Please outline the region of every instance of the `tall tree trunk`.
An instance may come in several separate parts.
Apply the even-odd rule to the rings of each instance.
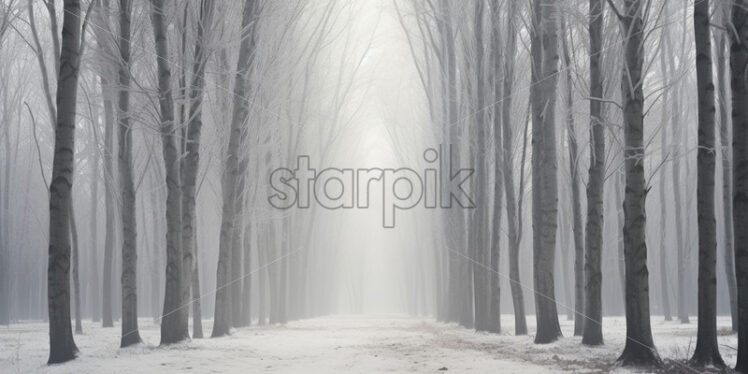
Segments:
[[[649,285],[647,265],[647,251],[645,235],[646,221],[645,201],[647,191],[644,173],[644,141],[643,86],[644,82],[642,45],[644,38],[644,21],[642,16],[644,4],[643,0],[624,0],[624,12],[621,17],[624,42],[623,48],[622,87],[624,133],[625,141],[625,198],[623,203],[625,216],[624,229],[626,313],[627,337],[623,353],[618,360],[623,366],[636,365],[660,365],[661,361],[654,345],[651,330],[649,304]]]
[[[137,317],[137,249],[136,198],[134,184],[132,176],[132,132],[129,109],[130,93],[130,43],[131,33],[130,19],[132,12],[132,4],[130,0],[120,0],[119,13],[119,49],[120,54],[119,79],[118,121],[119,157],[119,178],[121,193],[122,243],[122,300],[121,304],[122,312],[122,328],[121,347],[126,347],[140,342]]]
[[[490,296],[487,282],[488,278],[486,268],[488,264],[488,251],[485,246],[485,221],[487,200],[486,187],[487,183],[486,172],[486,150],[485,146],[487,117],[484,108],[485,99],[484,68],[483,18],[484,0],[477,0],[475,4],[474,14],[475,64],[468,67],[474,67],[476,111],[478,110],[473,123],[471,142],[476,149],[472,152],[474,165],[477,170],[475,183],[472,188],[474,198],[479,202],[469,215],[469,228],[470,234],[468,239],[471,261],[474,294],[473,301],[474,305],[475,327],[476,331],[488,331],[488,324],[489,302]]]
[[[738,328],[737,302],[734,256],[732,193],[732,176],[730,134],[731,125],[728,105],[729,99],[729,84],[726,72],[729,33],[727,31],[717,30],[715,35],[716,43],[717,82],[719,110],[721,156],[722,175],[723,228],[723,250],[726,281],[729,297],[732,321],[732,330],[737,332]],[[730,21],[730,3],[719,1],[716,4],[721,24],[727,26]]]
[[[582,216],[579,187],[578,148],[573,113],[573,96],[571,59],[566,37],[567,31],[565,18],[561,17],[562,33],[561,37],[566,83],[566,115],[568,139],[569,161],[571,188],[572,226],[574,245],[574,322],[574,336],[582,336],[585,321],[583,316],[584,304],[584,243],[584,227],[582,221]]]
[[[228,334],[232,323],[232,318],[230,294],[228,287],[230,270],[230,259],[233,252],[234,242],[233,238],[234,232],[237,228],[237,215],[239,195],[244,191],[239,191],[239,157],[238,150],[249,114],[249,109],[244,99],[247,93],[248,75],[250,71],[255,45],[254,33],[256,12],[256,0],[245,0],[243,8],[242,23],[242,37],[239,48],[239,56],[237,62],[237,72],[235,78],[231,126],[227,151],[226,166],[222,179],[224,200],[219,243],[219,255],[217,273],[217,284],[213,331],[211,336],[216,337]]]
[[[104,110],[105,128],[104,140],[105,144],[104,161],[105,201],[105,234],[104,253],[102,273],[102,327],[113,327],[112,302],[113,286],[112,288],[114,254],[116,233],[116,225],[115,216],[116,208],[114,200],[115,191],[113,154],[114,149],[115,126],[113,96],[113,89],[110,83],[109,72],[108,70],[101,73],[100,79],[101,81]],[[102,8],[108,9],[103,4]]]
[[[194,264],[191,282],[192,298],[193,332],[193,338],[196,339],[204,337],[202,325],[201,295],[199,275],[199,263],[198,259],[197,246],[193,247],[194,253]],[[197,235],[195,241],[197,244]]]
[[[151,18],[153,28],[158,70],[158,83],[162,147],[162,154],[165,162],[167,192],[166,205],[166,266],[164,302],[161,325],[161,345],[174,343],[188,338],[188,332],[180,327],[179,315],[183,305],[181,282],[182,265],[181,218],[181,197],[179,161],[179,151],[175,134],[174,113],[174,105],[171,84],[171,68],[169,62],[167,27],[164,17],[164,0],[151,0],[152,9]]]
[[[56,98],[57,108],[57,115],[52,176],[50,187],[49,205],[50,209],[49,225],[48,269],[47,274],[50,350],[48,364],[65,362],[75,358],[77,351],[72,332],[70,313],[70,282],[69,278],[71,245],[70,240],[70,223],[71,192],[73,183],[75,126],[77,91],[80,57],[81,21],[81,6],[79,0],[65,0],[59,73]]]
[[[533,23],[531,40],[532,68],[532,84],[531,93],[533,112],[533,155],[532,159],[533,209],[532,213],[533,229],[533,246],[535,298],[537,321],[537,333],[534,342],[540,344],[553,342],[561,336],[555,297],[554,270],[556,243],[558,200],[555,118],[555,108],[558,65],[557,10],[555,2],[547,0],[533,0]]]
[[[72,274],[74,295],[75,325],[75,334],[82,334],[81,311],[80,282],[80,251],[78,237],[77,227],[76,223],[72,197],[71,195],[70,204],[70,227],[72,243],[72,262],[73,270]]]
[[[582,343],[586,345],[598,345],[603,344],[602,324],[602,275],[601,268],[603,244],[604,204],[603,205],[605,174],[605,130],[602,109],[602,102],[604,94],[603,79],[601,72],[602,32],[604,20],[603,5],[603,0],[589,0],[589,23],[588,30],[590,42],[589,58],[590,70],[590,78],[589,89],[591,98],[589,102],[590,114],[590,157],[589,176],[586,193],[587,199],[587,217],[585,234],[584,283],[585,293],[584,302],[584,316],[588,320],[584,323]]]
[[[101,312],[99,298],[101,291],[99,277],[99,267],[98,254],[99,250],[98,243],[98,218],[99,194],[98,190],[100,175],[100,162],[98,128],[98,121],[95,121],[92,127],[93,138],[96,145],[92,155],[93,159],[91,169],[91,195],[90,218],[90,242],[89,246],[91,254],[90,261],[90,272],[91,276],[88,295],[89,300],[88,302],[93,322],[99,322],[101,318]]]
[[[694,2],[694,30],[696,50],[696,61],[698,108],[697,198],[699,247],[698,296],[698,326],[696,347],[691,361],[700,366],[725,366],[719,351],[717,340],[716,305],[716,223],[714,202],[715,174],[715,107],[711,52],[710,11],[708,0]]]
[[[680,176],[681,169],[680,160],[683,156],[681,143],[683,139],[682,132],[683,124],[681,120],[681,96],[676,82],[674,85],[675,89],[671,89],[671,97],[670,101],[672,108],[671,116],[672,136],[672,143],[671,147],[672,153],[673,196],[674,202],[674,215],[676,230],[677,272],[677,309],[678,317],[682,323],[689,323],[688,312],[686,306],[686,262],[688,254],[686,250],[682,208],[684,204],[681,192],[681,186],[682,182]],[[676,59],[672,44],[670,37],[669,31],[665,30],[664,48],[669,54],[668,59],[670,73],[673,75],[677,74],[675,63]]]
[[[249,326],[251,323],[251,303],[252,285],[251,281],[252,277],[251,260],[252,238],[251,227],[251,218],[246,218],[245,230],[243,246],[243,263],[244,273],[241,278],[243,283],[242,287],[241,306],[241,326]]]
[[[667,225],[668,221],[667,204],[668,202],[667,197],[665,173],[669,154],[667,144],[667,135],[668,111],[663,107],[661,111],[661,122],[660,135],[661,145],[660,149],[661,155],[661,165],[659,183],[659,202],[661,210],[660,219],[660,225],[663,229],[660,232],[659,258],[660,262],[661,296],[665,321],[671,321],[672,317],[669,292],[667,252],[670,244],[667,238],[667,234],[668,230],[664,229]],[[668,48],[666,43],[664,43],[663,50],[660,54],[660,59],[662,74],[664,76],[668,76],[669,65],[667,63],[668,56],[667,55]],[[662,94],[662,103],[669,103],[669,90],[665,89]]]
[[[522,208],[518,203],[515,194],[514,176],[513,137],[511,114],[513,95],[509,94],[513,89],[517,31],[516,24],[517,2],[512,0],[508,4],[506,41],[504,49],[506,55],[504,59],[503,90],[503,107],[501,112],[502,118],[504,185],[506,204],[508,239],[508,255],[510,274],[509,274],[515,322],[515,335],[522,335],[527,334],[527,329],[525,311],[523,290],[520,278],[519,253],[521,238],[520,232],[522,223],[519,219]]]
[[[735,370],[741,373],[748,373],[748,230],[744,229],[748,226],[748,104],[748,88],[746,84],[748,77],[747,71],[748,63],[748,0],[734,0],[732,10],[732,25],[734,29],[731,45],[730,66],[731,70],[733,141],[733,179],[734,183],[733,214],[735,249],[735,267],[737,291],[738,341],[737,362]]]
[[[493,173],[494,177],[493,184],[493,200],[491,226],[487,229],[491,233],[490,244],[489,275],[490,295],[489,308],[488,331],[496,333],[501,333],[500,286],[500,261],[501,225],[503,189],[503,168],[501,100],[502,92],[502,68],[500,51],[501,47],[500,31],[499,27],[501,19],[500,4],[499,0],[493,0],[491,4],[492,15],[491,36],[491,55],[492,65],[488,68],[493,95],[493,145]]]
[[[200,0],[200,17],[197,27],[197,37],[194,54],[191,89],[190,94],[189,123],[187,127],[185,155],[181,160],[182,194],[182,254],[183,262],[180,277],[180,284],[181,300],[189,300],[193,263],[193,249],[195,245],[195,231],[193,226],[196,201],[196,181],[199,168],[199,151],[202,126],[202,110],[203,94],[205,83],[205,69],[208,62],[210,43],[209,38],[212,27],[213,10],[215,3],[209,0]],[[179,317],[179,328],[182,334],[188,335],[188,326],[189,308],[183,306],[178,313]]]

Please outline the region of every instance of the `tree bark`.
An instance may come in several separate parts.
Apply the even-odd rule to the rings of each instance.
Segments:
[[[698,296],[698,326],[696,347],[691,361],[700,366],[725,366],[719,351],[717,339],[716,304],[716,223],[714,201],[716,151],[715,142],[715,107],[711,52],[710,11],[708,0],[694,2],[694,30],[696,50],[696,61],[698,108],[697,198],[699,247]]]
[[[189,123],[187,127],[185,155],[181,160],[180,170],[182,179],[182,264],[180,278],[180,284],[181,300],[189,300],[193,263],[193,249],[196,245],[193,225],[196,201],[196,181],[199,168],[199,152],[202,124],[202,105],[205,82],[205,69],[208,63],[209,49],[209,37],[212,26],[213,10],[215,3],[209,0],[200,0],[200,17],[197,27],[197,37],[194,53],[191,89],[190,94]],[[188,335],[188,326],[189,308],[185,306],[179,309],[179,328],[182,334]]]
[[[737,332],[738,328],[737,301],[734,256],[734,245],[732,200],[733,196],[730,135],[731,129],[730,114],[728,104],[730,99],[729,94],[729,83],[727,75],[728,54],[728,41],[729,35],[728,31],[717,30],[715,35],[716,43],[717,82],[718,92],[721,156],[722,175],[723,231],[723,251],[726,282],[728,290],[732,321],[732,330]],[[729,26],[730,18],[730,2],[716,2],[721,25]]]
[[[646,219],[645,202],[647,191],[644,173],[644,141],[643,86],[644,82],[642,45],[644,36],[644,21],[642,16],[644,4],[643,0],[624,0],[624,13],[621,17],[624,42],[622,76],[623,117],[625,144],[625,197],[623,205],[625,218],[623,232],[625,257],[626,311],[627,338],[623,353],[618,360],[622,366],[659,366],[661,362],[653,342],[650,321],[646,238],[645,240]]]
[[[572,71],[570,54],[566,37],[567,32],[565,20],[562,16],[561,22],[562,28],[562,44],[566,83],[566,116],[568,139],[569,162],[571,190],[572,226],[574,249],[574,336],[582,336],[585,321],[583,316],[584,304],[584,252],[585,248],[584,237],[584,227],[582,221],[582,216],[579,187],[578,146],[574,124],[573,107]]]
[[[119,179],[121,192],[122,246],[122,304],[122,328],[121,347],[126,347],[140,342],[137,317],[137,228],[136,221],[135,190],[132,175],[132,129],[129,116],[130,86],[130,43],[131,33],[130,19],[132,11],[132,4],[130,0],[119,0],[119,49],[120,54],[119,79],[118,119],[119,159]]]
[[[504,50],[506,55],[504,59],[503,88],[504,93],[501,114],[502,118],[503,164],[504,171],[503,175],[506,204],[508,240],[509,246],[508,251],[510,287],[514,312],[515,326],[515,335],[526,335],[527,331],[523,291],[520,278],[519,251],[521,242],[520,227],[522,223],[519,219],[522,208],[518,203],[515,194],[514,176],[513,135],[511,113],[513,95],[509,94],[513,89],[515,76],[514,69],[514,64],[516,52],[516,46],[517,30],[516,26],[517,2],[512,0],[508,4],[506,40]]]
[[[247,93],[248,75],[251,70],[252,58],[254,53],[255,43],[254,29],[257,5],[255,0],[245,0],[243,8],[242,23],[242,38],[240,42],[234,88],[232,118],[226,160],[226,167],[222,180],[224,195],[223,210],[219,243],[219,255],[217,273],[217,284],[214,321],[212,336],[216,337],[228,334],[232,323],[231,301],[228,286],[230,270],[230,259],[233,252],[233,233],[237,228],[237,203],[242,192],[239,188],[239,159],[238,150],[249,113],[249,109],[244,99]]]
[[[533,202],[532,218],[533,226],[533,242],[534,276],[537,329],[535,343],[541,344],[553,342],[561,336],[555,297],[554,270],[556,243],[558,199],[555,118],[556,89],[558,66],[557,10],[555,2],[547,0],[533,0],[533,25],[531,34],[532,74],[532,86],[530,94],[532,102],[533,120],[532,142],[533,148],[532,166]]]
[[[82,334],[81,311],[80,282],[80,251],[78,237],[77,227],[76,223],[72,197],[71,195],[70,204],[70,227],[72,243],[72,262],[73,270],[72,274],[74,294],[75,326],[75,334]]]
[[[179,313],[183,306],[181,279],[182,268],[181,215],[181,197],[179,161],[179,151],[176,138],[174,119],[174,105],[171,84],[171,68],[169,62],[167,27],[164,17],[164,0],[151,0],[152,9],[151,18],[153,28],[158,70],[158,84],[162,149],[166,173],[167,196],[166,201],[166,260],[164,302],[161,325],[161,345],[175,343],[188,338],[188,332],[180,327]]]
[[[74,359],[78,350],[73,339],[70,314],[70,282],[69,278],[71,246],[70,239],[70,220],[71,194],[74,172],[74,143],[77,91],[80,59],[81,19],[81,6],[79,0],[65,0],[59,73],[56,98],[57,108],[54,154],[49,201],[50,212],[49,221],[48,269],[47,273],[50,349],[49,364],[65,362]]]
[[[748,88],[746,84],[748,77],[746,69],[748,65],[748,0],[734,0],[732,8],[732,25],[735,31],[730,33],[732,35],[730,60],[732,96],[733,150],[733,179],[734,183],[733,212],[733,217],[735,248],[735,269],[737,290],[738,344],[736,371],[742,373],[748,373],[748,230],[744,229],[748,226],[748,104]]]
[[[602,275],[601,268],[603,244],[604,206],[603,202],[604,194],[605,170],[605,130],[602,112],[602,100],[604,95],[603,82],[603,77],[601,73],[602,32],[604,19],[603,6],[603,0],[589,0],[589,24],[588,28],[590,43],[589,57],[590,69],[590,99],[589,103],[590,113],[590,157],[589,176],[586,193],[587,199],[587,217],[585,235],[584,281],[585,294],[584,313],[587,320],[584,324],[582,343],[586,345],[603,345],[602,322]]]

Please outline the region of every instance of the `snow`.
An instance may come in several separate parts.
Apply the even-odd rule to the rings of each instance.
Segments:
[[[513,316],[502,315],[503,334],[478,333],[452,324],[437,323],[432,320],[395,315],[336,316],[291,322],[286,326],[256,326],[235,330],[231,336],[217,339],[198,339],[166,347],[159,347],[159,327],[149,319],[140,319],[143,344],[125,349],[118,349],[120,327],[104,329],[97,323],[84,321],[84,334],[75,336],[80,353],[76,360],[60,365],[46,366],[48,350],[47,324],[38,322],[24,322],[0,329],[0,373],[78,373],[101,372],[113,373],[172,372],[253,372],[262,371],[275,373],[394,372],[476,372],[527,373],[628,371],[612,366],[622,348],[625,337],[625,319],[621,317],[604,318],[605,346],[585,347],[580,344],[581,338],[572,336],[573,323],[562,316],[562,327],[565,337],[552,344],[534,345],[531,336],[513,336]],[[663,322],[662,317],[652,317],[655,341],[660,355],[665,359],[687,360],[695,345],[696,323]],[[727,363],[734,366],[737,337],[728,331],[729,318],[719,317],[720,349]],[[693,370],[674,363],[679,372],[689,372]],[[528,316],[531,334],[534,329],[534,316]],[[208,333],[212,321],[206,320],[204,326]]]

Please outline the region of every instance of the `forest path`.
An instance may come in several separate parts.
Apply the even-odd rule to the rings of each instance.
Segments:
[[[84,321],[84,335],[76,335],[76,342],[81,351],[77,360],[62,365],[46,366],[48,347],[47,325],[43,323],[22,323],[0,328],[0,373],[87,373],[91,372],[122,373],[171,372],[219,373],[227,372],[322,373],[419,372],[423,373],[458,372],[544,373],[564,370],[570,372],[608,372],[619,353],[623,342],[625,319],[618,317],[605,319],[606,345],[592,348],[582,346],[578,337],[570,337],[573,324],[562,318],[562,329],[566,337],[553,344],[539,345],[532,344],[532,336],[513,336],[512,316],[501,316],[505,332],[499,335],[478,333],[452,324],[437,323],[432,320],[393,315],[375,316],[335,316],[291,322],[286,326],[254,326],[235,330],[231,336],[215,339],[198,339],[166,347],[158,347],[160,328],[149,319],[140,319],[143,344],[125,349],[119,349],[120,327],[104,329],[88,320]],[[676,323],[657,321],[653,318],[654,339],[663,358],[685,359],[693,348],[696,324],[683,325]],[[727,362],[734,363],[734,352],[727,347],[736,345],[735,335],[721,329],[720,343]],[[729,318],[720,317],[719,326],[729,325]],[[205,321],[204,327],[208,333],[212,321]],[[529,317],[530,329],[534,329],[534,317]]]

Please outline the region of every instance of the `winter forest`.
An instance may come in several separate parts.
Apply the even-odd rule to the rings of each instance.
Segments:
[[[556,373],[561,372],[748,373],[748,0],[0,0],[0,372],[395,372]]]

